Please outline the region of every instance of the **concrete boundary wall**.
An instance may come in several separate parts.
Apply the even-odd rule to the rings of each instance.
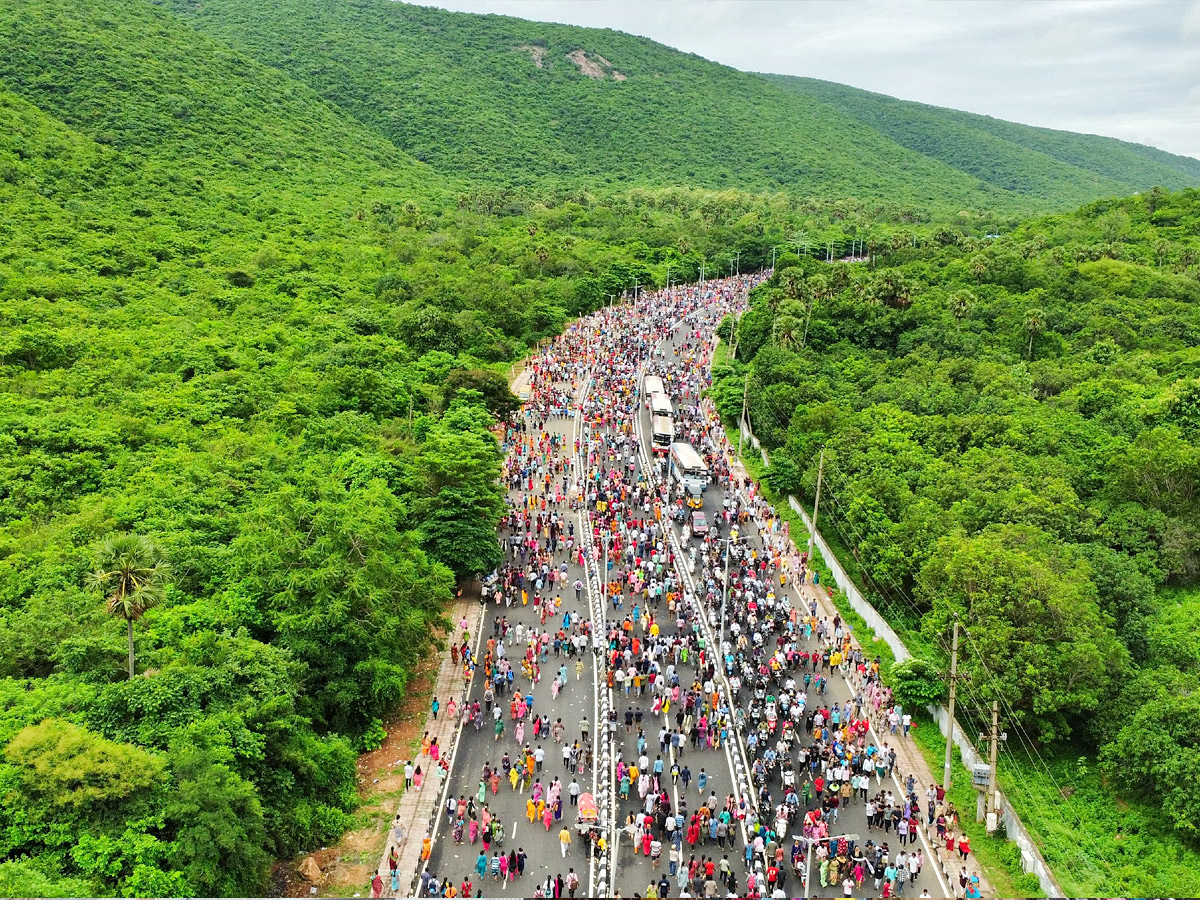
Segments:
[[[913,656],[884,618],[866,599],[851,579],[820,533],[813,531],[811,518],[797,499],[789,495],[788,504],[800,516],[814,540],[814,548],[833,575],[835,583],[847,598],[851,606],[863,619],[876,636],[886,642],[898,662]],[[1035,875],[1043,892],[1049,897],[1062,898],[1067,896],[1056,880],[1050,868],[1042,856],[1036,842],[1001,791],[1000,808],[1002,825],[1008,838],[1021,850],[1021,863],[1024,871]],[[961,725],[956,722],[954,735],[963,765],[970,771],[975,764],[985,763],[967,737]],[[948,709],[938,704],[927,708],[943,736],[948,734]],[[769,466],[768,454],[754,435],[746,421],[740,423],[742,438],[761,453],[764,464]]]

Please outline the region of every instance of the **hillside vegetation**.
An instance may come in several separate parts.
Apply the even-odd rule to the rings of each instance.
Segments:
[[[1017,153],[1019,138],[1001,142],[978,130],[962,130],[953,153],[936,152],[815,94],[798,92],[644,39],[617,32],[445,11],[383,0],[280,0],[159,0],[206,32],[295,77],[437,170],[496,183],[582,184],[602,191],[625,185],[684,184],[711,188],[784,189],[825,197],[853,196],[953,210],[1029,211],[1062,208],[1102,196],[1128,193],[1158,184],[1175,187],[1200,184],[1200,164],[1168,157],[1131,168],[1119,142],[1076,136],[1080,158],[1064,163],[1050,153]],[[931,131],[925,140],[940,141],[941,131]],[[1013,125],[1021,135],[1037,131]]]
[[[1153,185],[1175,189],[1196,185],[1200,174],[1200,161],[1112,138],[1027,126],[976,114],[907,101],[830,82],[784,75],[763,75],[765,79],[793,93],[825,103],[879,131],[903,146],[970,174],[993,187],[1043,199],[1084,203],[1103,194],[1124,195]]]
[[[1070,894],[1187,895],[1195,893],[1200,806],[1193,788],[1200,776],[1200,646],[1187,631],[1200,564],[1200,191],[1142,196],[1093,204],[1071,215],[1031,221],[999,240],[942,238],[885,254],[872,264],[824,266],[789,256],[737,325],[738,364],[723,371],[714,391],[724,415],[737,420],[747,373],[754,431],[774,451],[769,478],[775,488],[813,500],[820,450],[825,450],[821,520],[849,551],[869,593],[909,643],[943,670],[954,616],[969,629],[960,656],[962,714],[983,723],[994,699],[1001,701],[1010,791]],[[1021,805],[1020,797],[1045,778],[1038,749],[1049,758],[1079,762],[1055,769],[1083,802]],[[1119,809],[1090,770],[1103,774],[1127,804]]]

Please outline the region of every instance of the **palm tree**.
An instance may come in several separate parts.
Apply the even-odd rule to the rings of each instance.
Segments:
[[[804,272],[799,267],[789,267],[780,273],[780,285],[786,297],[793,300],[798,299],[802,291],[805,278]]]
[[[801,345],[802,348],[807,346],[807,334],[814,305],[819,300],[830,296],[830,282],[825,276],[817,275],[809,279],[806,284],[806,291],[808,295],[808,302]]]
[[[784,314],[777,317],[777,344],[786,349],[795,350],[800,336],[800,321],[798,317],[788,314]]]
[[[951,297],[951,310],[960,328],[962,321],[966,317],[975,298],[969,291],[962,290],[954,292]]]
[[[106,609],[109,615],[126,620],[128,639],[128,667],[130,680],[135,675],[133,624],[150,609],[162,601],[165,588],[170,579],[170,567],[162,552],[155,543],[144,535],[122,534],[107,538],[98,551],[96,569],[89,577],[90,584],[106,595]]]
[[[1032,348],[1035,337],[1045,329],[1045,316],[1043,310],[1036,308],[1029,308],[1025,314],[1025,329],[1029,337],[1027,351],[1028,358],[1032,360]]]
[[[1154,246],[1154,251],[1157,267],[1161,268],[1163,264],[1169,257],[1171,247],[1170,243],[1164,240],[1158,240]]]
[[[875,279],[868,273],[863,273],[853,280],[851,287],[854,299],[861,304],[871,306],[879,306],[881,302],[880,297],[876,289]]]

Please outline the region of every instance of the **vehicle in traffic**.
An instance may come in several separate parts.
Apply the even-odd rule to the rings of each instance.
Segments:
[[[695,484],[685,486],[686,500],[686,504],[690,509],[698,510],[702,508],[703,504],[703,489]]]
[[[669,398],[666,394],[661,392],[650,395],[650,409],[653,417],[672,417],[674,413],[673,407]]]
[[[671,445],[669,456],[670,467],[669,471],[670,477],[674,482],[682,485],[686,488],[694,488],[703,493],[709,482],[709,469],[695,449],[689,443],[677,441]]]
[[[701,511],[697,510],[692,513],[691,522],[691,531],[693,536],[702,537],[708,533],[709,527],[705,513]]]
[[[675,431],[674,424],[671,418],[667,416],[654,415],[651,420],[652,452],[664,454],[668,453],[675,438]]]
[[[656,394],[666,394],[665,386],[662,379],[656,376],[648,375],[643,379],[643,397],[649,398]]]

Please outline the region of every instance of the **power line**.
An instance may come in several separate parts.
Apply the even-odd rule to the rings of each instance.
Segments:
[[[968,627],[962,630],[974,646],[975,658],[979,662],[992,685],[995,695],[1005,707],[1013,728],[1024,751],[1035,771],[1040,766],[1054,787],[1065,799],[1077,821],[1080,817],[1078,811],[1058,783],[1048,765],[1037,749],[1036,744],[1023,726],[1000,689],[999,681],[987,664]],[[831,492],[827,490],[827,494],[842,515],[833,519],[837,528],[839,517],[844,519],[853,530],[861,543],[862,538],[850,520],[838,499],[836,491]],[[890,579],[900,598],[904,600],[917,615],[922,615],[915,602],[894,579]],[[1095,875],[1104,875],[1080,846],[1076,846],[1080,858]],[[977,707],[982,708],[986,705],[972,689],[966,689]],[[936,639],[944,651],[948,650],[944,636],[938,635]],[[1070,828],[1077,827],[1075,822],[1070,822],[1060,814],[1061,821]],[[1031,802],[1035,801],[1032,791],[1021,785]],[[1017,762],[1006,746],[1003,751],[1008,753],[1010,761]],[[905,561],[905,566],[915,578],[912,568]],[[839,527],[839,533],[846,537]]]

